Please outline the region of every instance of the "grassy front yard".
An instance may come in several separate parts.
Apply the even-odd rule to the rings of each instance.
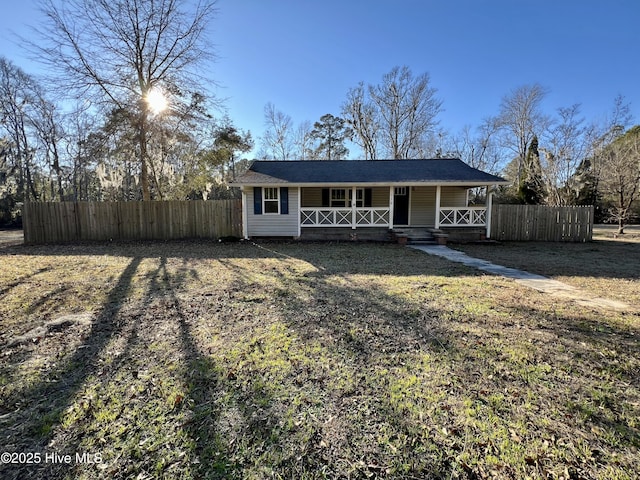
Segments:
[[[177,242],[162,243],[0,248],[0,450],[12,453],[40,453],[40,463],[0,465],[0,478],[138,478],[303,479],[324,478],[475,478],[632,479],[640,469],[640,315],[592,311],[411,249],[390,245],[346,244],[228,244]],[[638,291],[638,276],[613,269],[592,279],[614,294],[610,284],[622,279]],[[616,263],[618,254],[603,243],[598,254]],[[567,270],[564,275],[579,282],[591,275]],[[72,456],[68,463],[44,455]]]
[[[562,243],[507,242],[493,245],[480,244],[456,245],[452,247],[464,251],[469,255],[485,259],[498,264],[521,269],[551,277],[584,290],[596,296],[620,300],[635,306],[640,312],[640,233],[637,226],[629,228],[630,233],[614,237],[614,227],[600,226],[594,229],[594,241],[580,244]]]

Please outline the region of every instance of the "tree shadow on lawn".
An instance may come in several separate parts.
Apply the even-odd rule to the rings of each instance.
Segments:
[[[29,245],[21,245],[13,246],[0,250],[0,257],[23,256],[88,256],[133,257],[158,259],[163,256],[170,258],[199,259],[234,258],[262,258],[269,255],[266,251],[255,248],[255,243],[246,241],[233,243],[218,242],[206,239],[198,240],[141,241],[95,242],[65,244]]]
[[[443,330],[439,329],[438,309],[424,305],[420,308],[380,289],[374,284],[359,285],[350,281],[334,283],[336,277],[348,270],[363,273],[370,269],[357,264],[360,259],[347,255],[341,267],[329,259],[325,265],[314,264],[311,258],[298,256],[298,250],[270,245],[269,252],[282,260],[276,264],[267,263],[263,278],[258,278],[254,268],[231,261],[222,262],[227,269],[234,271],[234,283],[227,288],[231,295],[228,302],[238,304],[239,325],[235,335],[228,332],[237,345],[225,352],[216,352],[227,367],[227,387],[242,413],[244,427],[237,433],[238,437],[251,440],[247,450],[263,463],[263,474],[270,472],[286,477],[296,478],[321,472],[330,478],[384,476],[410,479],[410,473],[400,474],[402,461],[407,460],[413,473],[422,472],[436,478],[451,471],[450,459],[440,460],[434,453],[412,452],[394,466],[391,454],[375,442],[376,434],[369,429],[386,429],[402,435],[403,425],[411,422],[389,404],[387,379],[367,378],[382,355],[390,360],[380,368],[406,368],[401,364],[408,356],[453,350]],[[251,460],[245,456],[241,464],[251,472]],[[248,423],[247,419],[263,418],[257,423]],[[251,399],[246,397],[246,392],[254,392]],[[368,414],[376,419],[363,421]],[[231,456],[243,455],[236,451]]]
[[[311,341],[314,337],[327,338],[338,352],[346,352],[364,372],[383,357],[398,356],[398,362],[415,360],[415,352],[427,353],[443,362],[452,382],[445,388],[503,418],[494,428],[509,432],[500,440],[507,442],[526,434],[534,446],[549,428],[547,422],[558,426],[555,440],[572,445],[577,431],[563,424],[569,419],[591,415],[590,421],[607,431],[604,440],[591,430],[588,422],[580,424],[577,429],[584,437],[585,449],[565,450],[565,466],[544,467],[549,475],[553,469],[560,473],[565,467],[575,472],[595,471],[610,461],[617,463],[615,456],[604,459],[596,452],[619,450],[627,465],[638,445],[639,431],[634,422],[640,412],[637,406],[640,365],[640,346],[637,328],[606,319],[600,311],[578,316],[579,307],[549,312],[549,303],[536,301],[536,295],[525,295],[527,307],[496,297],[501,303],[476,312],[454,307],[450,311],[436,300],[437,292],[412,299],[383,290],[375,283],[368,283],[366,274],[393,274],[395,268],[367,262],[365,257],[347,259],[340,261],[304,249],[294,250],[287,248],[282,253],[314,264],[319,270],[293,281],[280,293],[287,322],[301,337]],[[429,268],[415,266],[422,257],[408,255],[411,272],[422,269],[422,274],[469,276],[468,268],[452,269],[450,263],[428,258]],[[392,399],[383,407],[393,420],[397,434],[415,436],[415,422],[420,422],[419,415],[398,413],[396,401]],[[427,465],[437,476],[463,470],[472,477],[467,464],[449,458]],[[521,470],[510,474],[521,475],[551,461],[536,453],[526,459],[521,455]],[[539,401],[540,407],[518,419],[498,404],[509,400],[517,410]],[[441,442],[441,448],[456,456],[456,447],[466,448],[463,439],[449,437]],[[537,338],[537,329],[551,330],[556,338]],[[310,292],[301,296],[292,294],[302,282]],[[514,430],[522,421],[529,422],[530,428],[516,434]],[[413,290],[424,287],[419,279],[408,279]],[[504,281],[487,276],[488,289]],[[579,391],[580,402],[571,399],[572,386]],[[364,388],[369,389],[377,382],[363,379]],[[452,431],[475,431],[457,424]],[[421,462],[409,461],[420,474]],[[567,388],[563,393],[553,391],[556,387]],[[470,296],[484,293],[469,289]],[[451,407],[445,400],[442,406],[444,411]],[[514,466],[502,464],[506,472]],[[377,386],[384,392],[384,381]],[[627,388],[623,396],[618,387]],[[374,456],[369,461],[380,463]],[[481,475],[481,467],[473,472]],[[295,315],[304,310],[307,315]]]
[[[13,442],[5,444],[5,450],[12,452],[44,452],[48,437],[52,429],[59,421],[63,411],[71,402],[74,395],[89,375],[94,374],[97,368],[96,358],[113,336],[121,330],[122,325],[119,321],[118,316],[131,285],[133,277],[141,261],[141,258],[132,258],[120,277],[116,285],[109,294],[106,302],[92,324],[85,342],[72,355],[50,370],[31,386],[24,390],[15,391],[10,397],[2,399],[1,411],[8,412],[4,415],[3,422],[12,425],[11,429],[14,433]],[[21,465],[1,464],[0,471],[4,478],[35,478],[32,473],[40,471],[40,465]]]
[[[149,259],[157,259],[161,257],[178,258],[184,261],[197,260],[264,259],[268,258],[279,259],[287,258],[301,260],[312,264],[322,271],[326,269],[340,273],[388,274],[404,276],[419,275],[426,273],[454,276],[475,271],[465,267],[447,263],[446,267],[434,272],[432,264],[441,265],[439,261],[431,262],[432,257],[426,256],[422,253],[394,244],[371,242],[308,242],[246,241],[234,243],[223,243],[206,240],[176,240],[163,242],[146,241],[130,242],[92,243],[37,245],[22,245],[0,250],[0,258],[16,256],[53,257],[59,256],[114,257]],[[393,265],[386,261],[389,255],[398,260]],[[45,268],[51,271],[56,266]],[[12,287],[20,284],[17,280]]]
[[[6,423],[21,429],[24,443],[8,445],[10,450],[27,447],[74,454],[102,438],[107,468],[96,472],[95,466],[79,465],[36,468],[39,478],[62,478],[63,474],[118,478],[142,475],[193,478],[238,478],[277,475],[288,477],[414,478],[482,477],[485,456],[501,457],[497,445],[509,439],[518,421],[530,421],[530,428],[515,433],[535,445],[545,430],[535,411],[514,420],[512,408],[524,408],[532,396],[545,394],[538,384],[544,385],[550,372],[526,370],[532,359],[523,354],[523,372],[504,373],[518,365],[508,356],[502,359],[485,331],[510,340],[515,356],[528,342],[518,337],[518,328],[501,324],[508,316],[492,318],[463,310],[464,305],[445,306],[440,296],[462,276],[479,275],[475,271],[412,251],[373,246],[367,251],[355,246],[311,249],[306,246],[269,244],[200,253],[191,245],[171,249],[173,260],[158,254],[152,244],[143,246],[143,256],[133,256],[95,321],[83,348],[50,374],[67,380],[53,387],[44,381],[22,394],[26,400],[35,400],[34,419],[22,423],[16,411]],[[141,258],[157,259],[157,265],[144,279],[149,284],[139,305],[124,305]],[[197,267],[210,261],[228,272],[209,285],[185,288],[190,278],[209,281]],[[465,408],[496,417],[493,425],[500,434],[483,431],[488,427],[460,414]],[[521,457],[520,471],[506,459],[499,467],[506,477],[534,470]],[[87,405],[86,398],[96,403],[106,397],[116,403],[111,387],[126,400],[123,405]],[[21,478],[35,471],[26,468],[16,471],[5,467],[5,478]],[[42,415],[46,408],[55,413],[43,433]],[[546,340],[534,348],[534,359],[552,343]],[[119,353],[108,363],[103,362],[116,341]],[[369,256],[386,253],[395,261],[377,261]],[[398,281],[384,286],[377,280],[385,275]],[[139,249],[127,246],[119,254],[140,254]],[[549,328],[560,328],[565,320],[561,315]],[[509,314],[520,315],[513,305],[503,307]],[[96,410],[106,412],[102,419],[93,418]],[[62,411],[72,419],[61,424]]]
[[[246,241],[235,243],[221,243],[208,240],[177,240],[162,242],[145,241],[129,242],[63,244],[30,246],[26,245],[13,246],[0,250],[0,257],[17,255],[52,256],[101,256],[155,258],[162,256],[190,259],[246,258],[282,258],[290,253],[319,267],[327,263],[334,268],[338,264],[343,272],[358,269],[364,273],[385,273],[374,256],[403,249],[410,256],[408,249],[396,245],[371,243],[276,242],[264,241],[258,242]],[[587,243],[539,243],[507,242],[495,245],[460,245],[461,249],[474,255],[516,268],[531,268],[531,257],[538,258],[538,262],[545,265],[546,271],[531,271],[545,275],[573,275],[636,280],[640,278],[640,243],[627,243],[599,240]],[[391,273],[402,275],[420,274],[429,262],[426,258],[423,262],[404,262],[396,267],[391,266]],[[342,251],[358,252],[358,260],[362,260],[361,254],[372,252],[372,262],[353,262],[333,256],[322,258],[327,249]]]
[[[232,346],[207,358],[198,353],[191,361],[205,378],[215,371],[216,382],[197,382],[190,394],[198,405],[205,400],[201,414],[194,410],[194,422],[190,423],[191,438],[198,439],[199,465],[198,476],[216,478],[241,478],[273,474],[296,478],[321,472],[330,477],[350,476],[361,477],[373,475],[402,477],[401,470],[405,468],[435,477],[448,474],[455,467],[435,454],[408,453],[394,465],[393,455],[377,444],[373,432],[363,436],[359,430],[386,428],[399,434],[411,429],[410,422],[389,404],[387,380],[369,379],[357,370],[378,361],[379,356],[397,357],[385,366],[400,369],[403,358],[422,352],[454,352],[439,324],[438,308],[404,303],[401,298],[380,290],[376,284],[362,285],[352,282],[334,284],[335,277],[350,272],[365,275],[390,274],[388,264],[362,266],[357,247],[338,248],[339,259],[330,259],[322,266],[300,256],[298,251],[269,250],[258,267],[230,259],[218,259],[232,274],[232,282],[225,287],[226,300],[221,304],[232,310],[225,312],[212,294],[209,305],[219,314],[217,328],[234,319],[238,324],[225,328]],[[192,351],[200,351],[192,341],[198,334],[188,331],[187,322],[182,322],[183,342]],[[324,368],[346,365],[346,374],[337,379]],[[364,411],[370,411],[377,419],[354,428],[350,423],[364,420]],[[424,268],[407,261],[406,268],[416,274],[425,272]],[[321,397],[329,402],[329,408],[317,403]],[[316,342],[318,336],[328,341],[324,346]],[[341,414],[341,408],[354,411],[345,416]],[[183,313],[178,318],[195,318]]]
[[[6,294],[14,288],[31,279],[43,273],[50,271],[53,268],[49,266],[50,267],[43,267],[36,270],[30,273],[23,275],[15,280],[7,284],[0,289],[0,298]]]
[[[167,413],[161,408],[168,405],[170,412],[181,407],[187,390],[163,381],[157,369],[159,361],[153,349],[153,324],[171,330],[165,323],[177,322],[181,326],[173,331],[184,345],[176,345],[173,353],[184,365],[180,365],[180,377],[187,378],[190,372],[202,370],[202,363],[187,335],[181,311],[167,320],[164,312],[177,310],[173,289],[182,283],[180,276],[171,277],[167,271],[165,258],[160,258],[157,268],[146,277],[148,287],[143,299],[133,308],[126,305],[134,277],[142,261],[142,257],[132,257],[96,318],[82,345],[69,357],[43,375],[41,380],[25,390],[17,391],[3,402],[3,410],[10,412],[3,416],[3,422],[11,426],[12,435],[8,436],[3,451],[17,452],[42,452],[41,462],[31,465],[0,464],[2,478],[64,478],[78,475],[88,466],[77,463],[75,454],[100,454],[109,441],[123,445],[109,445],[110,453],[121,448],[119,454],[127,458],[145,456],[134,467],[136,472],[145,471],[151,474],[158,471],[162,457],[139,447],[154,434],[153,427],[162,433],[164,426],[157,423],[166,419]],[[158,418],[144,418],[144,409],[139,405],[150,397],[166,395],[168,390],[171,399],[161,399]],[[127,478],[127,463],[119,465],[111,467],[97,476],[111,478]],[[71,455],[72,462],[67,463],[44,462],[44,454]],[[126,436],[135,436],[135,442],[127,441]],[[175,367],[169,358],[166,367]],[[154,313],[159,313],[159,320],[154,319]],[[106,463],[113,458],[102,458]],[[88,444],[87,437],[94,437]],[[89,465],[94,471],[97,465]]]
[[[221,384],[220,369],[196,342],[191,330],[212,311],[218,311],[216,298],[209,294],[179,297],[187,277],[197,277],[197,271],[184,262],[176,262],[173,273],[168,270],[166,257],[160,257],[156,268],[143,278],[148,285],[139,305],[130,305],[128,295],[143,257],[133,257],[123,271],[90,329],[80,348],[51,368],[32,386],[15,392],[3,401],[3,422],[13,434],[6,437],[5,450],[16,452],[46,452],[72,456],[72,464],[0,465],[0,474],[5,478],[60,478],[79,475],[89,467],[92,475],[110,478],[128,478],[132,475],[169,475],[172,467],[184,468],[183,474],[188,478],[243,478],[229,451],[227,434],[235,439],[236,419],[252,432],[251,440],[267,446],[277,442],[273,434],[274,426],[281,421],[270,412],[270,390],[259,382],[237,385],[232,381]],[[100,449],[108,452],[103,458],[105,470],[95,470],[98,466],[76,464],[75,453],[100,453]],[[220,397],[227,397],[225,417],[218,422]],[[142,401],[154,404],[156,416],[146,416]]]

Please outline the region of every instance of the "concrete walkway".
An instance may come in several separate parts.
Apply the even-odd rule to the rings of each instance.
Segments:
[[[410,247],[429,254],[441,257],[454,262],[460,263],[496,275],[515,280],[519,284],[559,297],[570,299],[583,306],[601,308],[618,311],[624,311],[632,309],[629,305],[623,302],[596,297],[582,290],[558,281],[539,275],[494,264],[485,260],[472,257],[463,252],[451,249],[445,246],[416,245]]]

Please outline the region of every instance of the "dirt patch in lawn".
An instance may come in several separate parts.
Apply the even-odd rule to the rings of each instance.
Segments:
[[[232,244],[173,242],[46,247],[15,246],[1,250],[0,291],[0,423],[2,450],[15,454],[39,452],[41,462],[0,464],[1,478],[238,478],[631,478],[640,468],[639,316],[595,311],[531,291],[505,280],[395,245],[355,244]],[[70,462],[44,462],[46,454],[72,458]]]
[[[42,341],[45,337],[50,336],[58,332],[64,331],[75,324],[84,325],[90,325],[93,319],[93,315],[89,313],[74,314],[63,315],[52,320],[47,321],[40,325],[25,333],[12,338],[8,338],[6,346],[9,349],[25,344],[32,343],[36,343]]]

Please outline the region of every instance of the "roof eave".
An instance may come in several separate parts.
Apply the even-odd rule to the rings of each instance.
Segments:
[[[314,187],[350,187],[357,186],[378,187],[415,186],[462,186],[471,188],[475,187],[499,185],[511,185],[510,181],[481,181],[459,180],[447,181],[443,180],[421,181],[374,182],[293,182],[279,181],[278,180],[267,182],[234,182],[229,185],[233,187],[256,187],[283,186],[309,188]]]

